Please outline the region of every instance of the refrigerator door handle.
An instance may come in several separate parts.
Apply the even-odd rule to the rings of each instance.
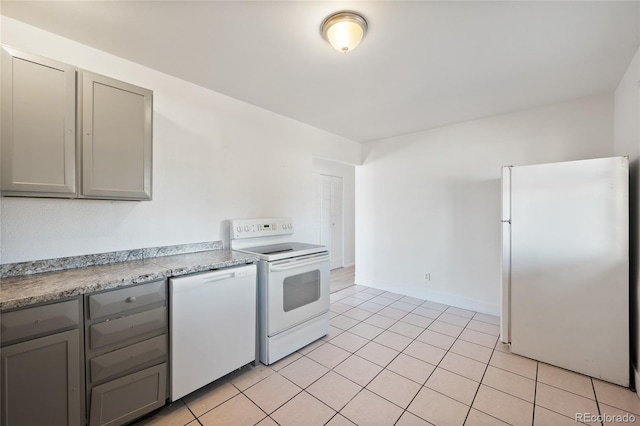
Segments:
[[[507,221],[503,221],[502,228],[502,275],[501,280],[502,284],[501,303],[500,340],[504,343],[511,343],[510,335],[511,293],[511,269],[510,264],[511,260],[510,233],[510,223]]]
[[[510,343],[510,339],[511,287],[511,167],[503,167],[502,170],[502,235],[501,272],[501,307],[500,330],[500,340],[504,343]]]

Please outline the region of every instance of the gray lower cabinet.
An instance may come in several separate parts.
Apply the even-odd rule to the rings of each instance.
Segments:
[[[167,286],[166,279],[21,309],[0,312],[0,426],[61,426],[104,425],[114,426],[128,423],[164,405],[168,398],[168,329]]]
[[[90,425],[121,425],[149,412],[165,404],[167,392],[167,362],[92,388],[92,395]]]
[[[85,296],[85,335],[87,404],[89,425],[112,426],[125,424],[164,405],[168,397],[168,324],[166,279]]]
[[[3,332],[0,353],[1,365],[0,369],[1,381],[1,426],[38,426],[42,425],[79,426],[85,423],[84,406],[82,335],[79,326],[79,299],[10,312],[0,314]]]

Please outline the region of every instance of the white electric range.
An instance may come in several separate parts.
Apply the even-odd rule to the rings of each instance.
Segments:
[[[257,255],[260,259],[258,263],[258,328],[260,352],[260,361],[266,365],[271,364],[327,334],[329,330],[329,294],[330,290],[329,261],[329,253],[327,247],[323,246],[289,241],[294,232],[292,218],[263,218],[261,219],[238,219],[230,221],[230,237],[231,249]]]

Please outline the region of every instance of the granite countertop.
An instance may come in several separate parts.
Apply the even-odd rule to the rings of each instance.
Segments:
[[[229,267],[244,264],[256,262],[259,260],[258,256],[230,250],[216,250],[202,252],[182,254],[160,257],[152,259],[153,262],[166,268],[172,271],[170,276],[177,276],[204,271]]]
[[[227,250],[213,250],[136,260],[70,269],[59,271],[9,277],[0,280],[0,310],[13,309],[92,292],[110,289],[176,276],[256,262],[258,256]]]

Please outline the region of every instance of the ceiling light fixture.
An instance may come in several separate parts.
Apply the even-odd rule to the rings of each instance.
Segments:
[[[343,11],[331,15],[325,19],[321,26],[322,36],[338,51],[346,53],[356,48],[366,33],[368,25],[365,19],[358,14],[351,12]]]

